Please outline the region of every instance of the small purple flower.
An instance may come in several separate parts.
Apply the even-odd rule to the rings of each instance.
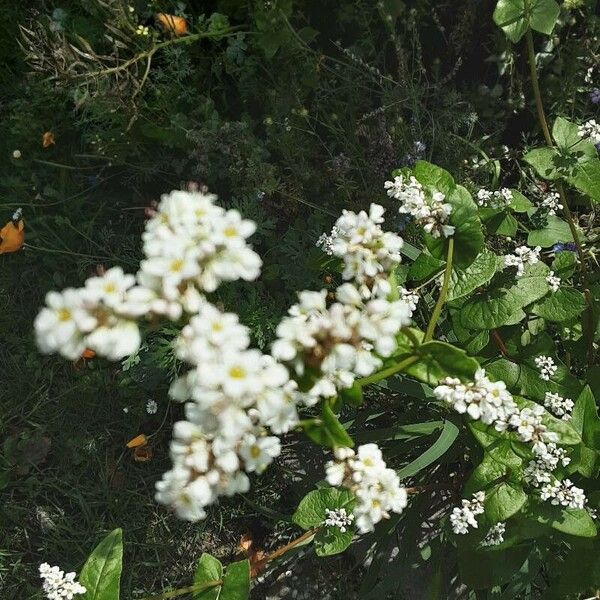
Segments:
[[[569,243],[558,243],[553,246],[553,252],[556,253],[563,251],[577,252],[576,251],[576,247],[575,243],[571,242],[567,242]]]
[[[596,104],[600,103],[600,89],[596,88],[589,93],[590,101],[594,104]]]

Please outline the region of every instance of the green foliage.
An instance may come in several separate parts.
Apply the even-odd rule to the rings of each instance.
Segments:
[[[101,541],[88,558],[81,571],[79,578],[80,582],[86,589],[83,600],[120,600],[120,582],[122,569],[123,551],[122,529],[116,529]]]

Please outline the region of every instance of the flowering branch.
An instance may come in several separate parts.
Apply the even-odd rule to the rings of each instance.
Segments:
[[[443,306],[446,300],[450,277],[451,276],[454,248],[454,238],[450,237],[448,240],[448,249],[446,266],[442,286],[439,297],[433,311],[431,319],[428,325],[425,337],[423,342],[428,342],[433,338],[433,334]]]

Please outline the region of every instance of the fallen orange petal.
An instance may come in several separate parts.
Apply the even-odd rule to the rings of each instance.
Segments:
[[[138,447],[134,449],[133,454],[134,461],[139,462],[146,462],[152,459],[153,455],[153,451],[151,446],[146,445],[142,447]]]
[[[130,440],[126,445],[127,448],[135,448],[139,447],[144,446],[147,444],[147,437],[143,434],[139,434],[139,435]]]
[[[94,358],[96,354],[92,349],[86,348],[83,352],[81,356],[81,358],[88,359]]]
[[[161,25],[166,29],[176,36],[180,36],[184,35],[188,33],[188,25],[186,20],[182,17],[167,14],[163,13],[157,13],[156,18]]]
[[[42,144],[44,148],[48,148],[50,145],[54,145],[55,143],[54,134],[50,131],[48,131],[43,134],[42,139]]]
[[[15,223],[12,221],[8,222],[0,231],[0,254],[15,252],[22,248],[24,241],[24,223],[22,219]]]

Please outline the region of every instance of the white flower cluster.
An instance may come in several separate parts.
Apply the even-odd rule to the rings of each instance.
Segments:
[[[411,312],[415,311],[420,298],[418,293],[413,290],[409,290],[401,286],[398,289],[399,294],[401,299],[405,301],[408,305]]]
[[[326,527],[337,527],[342,533],[346,532],[348,527],[351,526],[355,518],[353,513],[347,513],[346,508],[341,508],[337,509],[326,509],[326,518],[323,523]]]
[[[75,580],[76,572],[71,572],[66,574],[57,566],[52,567],[47,563],[42,563],[39,567],[39,575],[43,579],[42,588],[48,600],[71,600],[77,595],[86,593],[86,588]]]
[[[560,287],[561,282],[561,278],[557,276],[554,275],[554,271],[550,271],[546,278],[546,282],[547,282],[552,292],[557,292]]]
[[[261,259],[247,244],[246,239],[254,233],[256,226],[253,221],[243,219],[237,210],[226,210],[214,204],[217,196],[198,192],[174,191],[162,197],[156,213],[147,223],[142,238],[146,259],[141,262],[138,277],[141,284],[155,292],[157,297],[183,307],[187,312],[195,313],[200,302],[200,292],[214,292],[221,282],[242,279],[248,281],[256,279],[260,273]],[[157,306],[151,309],[158,313]]]
[[[562,210],[563,206],[561,203],[560,194],[556,192],[550,192],[543,198],[541,203],[541,207],[547,210],[549,215],[556,215],[557,210]]]
[[[341,258],[345,264],[342,274],[343,280],[354,280],[365,296],[372,291],[380,296],[389,294],[391,290],[387,275],[401,262],[400,250],[404,244],[402,238],[393,232],[383,231],[381,225],[384,221],[383,215],[386,209],[377,204],[371,204],[368,215],[364,210],[357,213],[345,209],[335,224],[329,236],[321,237],[319,243],[328,254]]]
[[[407,180],[403,175],[395,177],[393,181],[386,181],[384,185],[388,195],[400,201],[399,212],[409,214],[414,217],[415,221],[429,234],[435,238],[452,236],[456,228],[447,224],[453,207],[445,201],[445,195],[439,191],[426,192],[421,184],[412,176]]]
[[[504,534],[506,530],[506,526],[504,522],[498,522],[492,526],[481,543],[481,546],[485,547],[489,547],[498,545],[504,542]]]
[[[459,379],[450,377],[446,378],[434,389],[434,393],[437,398],[448,403],[460,414],[467,414],[474,419],[489,425],[494,424],[499,431],[505,430],[512,415],[519,411],[503,381],[491,382],[482,368],[475,373],[474,381],[464,384]]]
[[[549,381],[553,375],[557,372],[558,368],[554,361],[550,356],[541,355],[536,357],[534,361],[536,366],[540,371],[540,379],[545,381]]]
[[[587,501],[584,491],[580,488],[574,485],[569,479],[561,480],[555,480],[542,486],[540,490],[540,496],[542,500],[549,501],[552,505],[583,509]]]
[[[124,274],[120,267],[114,267],[101,276],[88,279],[84,288],[68,288],[60,292],[49,292],[46,296],[46,305],[37,316],[34,324],[37,343],[43,353],[58,353],[71,360],[79,359],[86,348],[93,350],[99,355],[115,361],[134,352],[138,349],[141,340],[139,330],[134,318],[138,315],[135,307],[140,288],[136,285],[134,276]]]
[[[333,251],[332,244],[333,246],[333,241],[337,235],[337,228],[335,225],[331,230],[330,234],[322,233],[318,239],[315,245],[328,255],[331,256],[333,255]]]
[[[600,143],[600,124],[593,119],[586,122],[578,127],[578,136],[584,139],[588,138],[595,144]]]
[[[544,405],[556,416],[566,421],[571,419],[571,414],[574,407],[574,402],[568,398],[564,398],[557,393],[545,392]]]
[[[511,202],[513,198],[512,191],[507,188],[502,188],[498,190],[492,192],[486,189],[480,189],[477,194],[477,202],[479,206],[488,208],[499,209],[507,207]]]
[[[530,248],[522,245],[515,248],[514,254],[509,254],[504,256],[504,263],[505,267],[517,267],[517,277],[523,276],[526,265],[532,265],[539,262],[540,258],[541,247]]]
[[[557,469],[559,465],[567,466],[571,460],[565,449],[559,447],[554,443],[537,442],[533,446],[534,459],[530,461],[524,470],[524,479],[530,485],[537,488],[552,481],[552,472]]]
[[[277,338],[272,347],[273,356],[277,359],[286,362],[298,376],[303,376],[309,367],[320,373],[308,394],[307,404],[313,404],[321,397],[334,397],[338,390],[351,387],[356,376],[363,377],[371,374],[381,366],[382,362],[379,356],[386,357],[391,355],[396,347],[396,335],[402,327],[409,324],[412,313],[404,300],[390,301],[382,297],[363,300],[359,291],[353,284],[345,283],[337,289],[335,302],[328,307],[326,303],[327,291],[318,292],[304,291],[299,293],[299,303],[289,308],[289,316],[283,318],[277,328]]]
[[[249,330],[239,323],[237,315],[222,312],[208,302],[203,302],[198,313],[182,331],[176,343],[176,355],[194,367],[171,385],[170,394],[177,401],[193,400],[185,405],[186,420],[175,424],[171,453],[173,467],[157,484],[156,501],[172,506],[181,518],[194,521],[205,517],[205,507],[222,495],[230,495],[250,489],[247,473],[263,471],[280,452],[280,440],[275,434],[286,433],[298,423],[295,382],[289,380],[287,369],[271,356],[249,348]]]
[[[135,352],[142,340],[136,320],[143,316],[164,315],[173,320],[179,319],[183,312],[196,313],[202,301],[201,292],[213,292],[221,281],[230,281],[240,278],[247,280],[255,279],[260,272],[261,260],[246,244],[246,238],[255,231],[255,223],[243,219],[236,210],[226,211],[213,203],[216,196],[199,192],[175,191],[163,196],[156,213],[147,223],[143,237],[145,257],[136,276],[124,274],[120,267],[112,268],[101,276],[89,278],[83,288],[47,293],[45,306],[34,321],[38,346],[45,353],[58,353],[71,360],[79,359],[86,347],[111,360],[118,360]]]
[[[461,506],[453,508],[452,512],[450,515],[450,520],[453,532],[458,535],[463,535],[468,533],[469,527],[478,528],[478,524],[476,517],[484,512],[484,507],[483,503],[485,499],[485,493],[481,490],[472,495],[472,499],[462,499]]]
[[[517,432],[521,441],[526,442],[554,442],[558,441],[558,435],[554,432],[547,431],[547,427],[542,423],[542,418],[545,412],[544,408],[537,404],[535,404],[531,407],[522,408],[519,412],[514,413],[509,420],[508,425]]]
[[[326,466],[326,479],[331,486],[342,486],[352,491],[356,498],[357,502],[353,511],[359,531],[365,533],[373,530],[376,523],[390,517],[390,512],[401,513],[407,505],[407,493],[404,487],[400,485],[399,479],[394,470],[387,468],[381,452],[376,444],[370,443],[358,447],[356,454],[351,448],[336,448],[334,452],[335,460],[328,462]]]

